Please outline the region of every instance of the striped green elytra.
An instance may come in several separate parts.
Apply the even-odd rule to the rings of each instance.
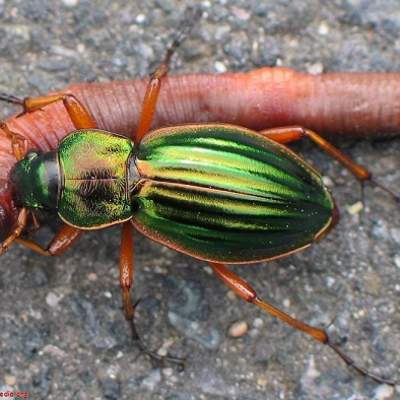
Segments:
[[[233,263],[254,262],[278,257],[306,247],[329,228],[332,222],[334,203],[319,174],[302,159],[284,146],[276,143],[250,130],[232,125],[212,124],[208,125],[187,125],[158,129],[146,135],[137,147],[127,138],[99,130],[79,130],[72,133],[60,143],[57,152],[29,155],[15,166],[12,176],[18,191],[21,181],[26,186],[16,194],[23,207],[52,209],[68,224],[83,229],[96,229],[131,220],[134,227],[152,239],[184,253],[203,260]]]

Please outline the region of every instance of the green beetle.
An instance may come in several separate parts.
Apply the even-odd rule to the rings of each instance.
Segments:
[[[136,229],[153,239],[202,260],[232,263],[254,262],[273,258],[302,248],[310,244],[332,224],[334,203],[319,174],[304,161],[288,149],[256,133],[241,127],[226,125],[186,125],[178,127],[159,129],[146,136],[137,147],[128,138],[98,130],[79,130],[72,133],[61,142],[57,151],[43,154],[32,153],[15,165],[12,175],[18,205],[29,209],[42,208],[56,212],[65,223],[80,229],[97,229],[131,220]]]

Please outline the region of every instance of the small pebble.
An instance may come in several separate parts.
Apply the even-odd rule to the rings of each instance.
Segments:
[[[397,267],[400,268],[400,255],[396,255],[394,258],[394,262]]]
[[[82,54],[83,53],[86,51],[86,46],[82,43],[81,43],[77,45],[76,48],[77,52]]]
[[[29,318],[28,314],[24,312],[25,313],[20,314],[22,315],[20,316],[22,321],[26,323],[27,321],[28,323]]]
[[[227,294],[227,298],[230,300],[235,300],[237,299],[237,295],[232,291],[228,291]]]
[[[328,276],[326,279],[327,286],[331,288],[335,284],[336,280],[332,277]]]
[[[267,386],[268,382],[268,380],[264,375],[263,377],[259,377],[257,380],[257,385],[263,387]]]
[[[56,307],[61,299],[62,299],[62,296],[59,296],[53,292],[50,292],[46,297],[46,303],[51,307]]]
[[[400,244],[400,228],[394,228],[390,229],[391,236],[392,236],[395,241],[399,244]]]
[[[255,318],[253,322],[253,327],[257,329],[260,328],[264,325],[264,321],[260,318]]]
[[[107,372],[108,376],[112,379],[114,380],[117,379],[118,373],[119,375],[120,366],[114,365],[112,365],[108,367]]]
[[[164,368],[162,371],[164,376],[167,377],[167,378],[172,376],[174,371],[173,370],[172,368],[168,367],[169,368]]]
[[[306,370],[304,378],[311,380],[313,380],[319,377],[320,376],[320,372],[316,369],[316,366],[315,361],[313,356],[311,356],[308,361],[307,370]]]
[[[111,297],[112,299],[112,295],[111,292],[107,291],[103,293],[105,294],[104,295],[105,297],[110,299]]]
[[[346,208],[349,214],[351,215],[355,215],[359,213],[363,208],[363,204],[360,200],[352,205],[346,206]]]
[[[60,358],[65,358],[67,355],[68,354],[58,347],[54,345],[47,345],[43,347],[39,354],[41,355],[46,354]]]
[[[290,299],[287,298],[283,300],[283,304],[285,308],[289,308],[291,304]]]
[[[91,281],[96,281],[97,279],[97,274],[93,272],[91,274],[90,272],[87,276],[88,280]]]
[[[214,65],[216,72],[221,73],[226,72],[227,70],[227,68],[225,64],[219,61],[216,61],[214,64]]]
[[[394,393],[394,388],[391,386],[384,384],[382,384],[377,387],[374,392],[375,392],[375,394],[373,398],[373,400],[382,400],[391,399]]]
[[[12,375],[6,374],[4,377],[4,381],[7,386],[11,386],[11,387],[15,385],[16,383],[16,377]]]
[[[168,350],[165,348],[161,347],[161,348],[157,350],[157,355],[159,355],[161,357],[166,357],[168,353]]]
[[[250,19],[251,15],[249,12],[241,8],[233,6],[232,8],[232,12],[236,18],[241,20],[246,21]]]
[[[210,268],[212,267],[206,266],[205,265],[204,270],[208,275],[213,275],[213,270]]]
[[[146,19],[146,15],[144,14],[138,14],[135,19],[136,23],[141,24],[143,24],[144,23]]]
[[[324,67],[322,63],[314,63],[316,64],[309,65],[307,69],[307,70],[310,74],[317,75],[322,73],[324,69]]]
[[[62,0],[62,2],[63,2],[65,6],[70,7],[74,7],[78,5],[79,1],[80,0]]]
[[[324,21],[322,21],[318,28],[318,33],[321,35],[327,35],[329,32],[329,25]]]
[[[168,350],[174,342],[174,340],[173,339],[169,339],[165,341],[159,349],[158,348],[157,354],[163,357],[167,356],[168,352]]]
[[[64,47],[62,46],[54,45],[50,47],[50,52],[55,55],[60,55],[58,56],[67,57],[76,58],[80,55],[74,50],[72,50]]]
[[[307,367],[301,379],[302,383],[304,387],[310,387],[314,385],[314,381],[322,374],[317,370],[315,363],[314,357],[312,355],[308,360]]]
[[[353,314],[356,319],[360,319],[365,317],[366,313],[366,310],[362,309],[358,311]]]
[[[322,179],[323,183],[326,187],[331,188],[335,185],[334,184],[332,180],[329,176],[323,176]]]
[[[382,289],[382,280],[379,274],[374,271],[369,271],[364,274],[363,279],[364,280],[365,290],[370,294],[378,297]]]
[[[228,332],[230,337],[236,338],[244,336],[247,333],[248,329],[248,325],[246,321],[237,321],[231,325]]]

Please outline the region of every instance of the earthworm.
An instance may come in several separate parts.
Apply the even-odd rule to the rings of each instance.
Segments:
[[[163,84],[153,127],[195,122],[221,122],[235,124],[257,130],[286,125],[301,125],[326,136],[353,138],[377,138],[398,135],[400,131],[400,92],[398,88],[400,73],[340,72],[313,75],[286,68],[262,68],[255,71],[218,74],[193,74],[167,77]],[[135,130],[147,80],[131,80],[105,83],[87,83],[73,84],[57,93],[70,93],[77,97],[90,112],[101,129],[126,135]],[[15,115],[6,120],[7,126],[27,139],[30,147],[45,151],[55,149],[61,139],[73,130],[73,126],[61,102],[46,106],[41,110],[19,116]],[[17,211],[12,199],[12,190],[9,180],[9,173],[15,162],[9,141],[0,129],[0,240],[7,236],[16,219]]]

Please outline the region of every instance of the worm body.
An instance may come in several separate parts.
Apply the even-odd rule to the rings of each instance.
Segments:
[[[400,133],[400,92],[398,88],[400,73],[330,73],[319,75],[312,75],[285,68],[263,68],[246,73],[204,74],[185,75],[166,78],[162,88],[153,127],[195,122],[221,122],[239,125],[256,130],[285,125],[301,125],[328,136],[366,138],[392,136]],[[74,94],[92,114],[100,129],[127,135],[136,129],[146,84],[144,79],[118,82],[74,84],[59,92]],[[60,140],[73,130],[73,126],[62,104],[58,103],[17,118],[13,116],[6,121],[9,127],[27,138],[30,147],[45,151],[56,148]],[[10,143],[0,129],[0,240],[7,236],[16,219],[16,209],[12,199],[12,190],[9,180],[9,172],[15,162]]]

